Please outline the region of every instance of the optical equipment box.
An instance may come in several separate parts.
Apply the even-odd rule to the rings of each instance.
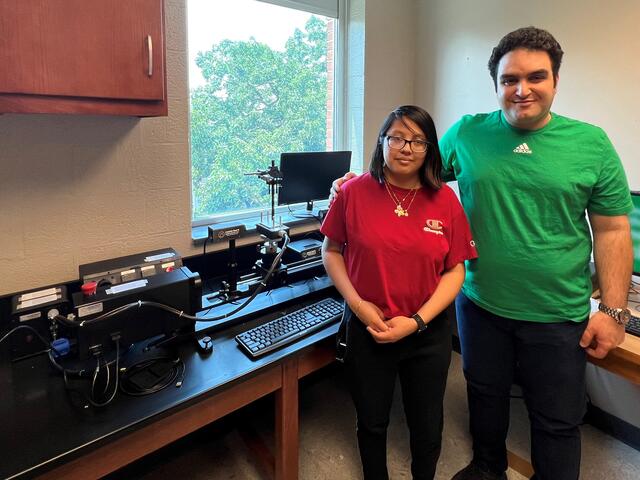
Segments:
[[[157,250],[81,265],[79,267],[79,275],[82,282],[96,281],[99,286],[106,285],[117,285],[122,283],[144,278],[174,270],[183,266],[182,260],[178,253],[171,247]]]
[[[312,258],[321,257],[322,249],[322,243],[316,239],[303,239],[301,240],[297,240],[290,243],[287,248],[290,253],[290,261],[296,261],[312,259]]]
[[[196,323],[183,317],[178,312],[193,315],[201,309],[202,283],[199,274],[191,272],[187,267],[181,267],[162,274],[107,287],[98,287],[95,294],[89,296],[79,292],[73,294],[73,307],[76,318],[73,325],[66,328],[67,334],[75,340],[79,358],[86,358],[96,351],[104,352],[116,349],[114,339],[119,337],[120,347],[125,348],[134,343],[164,334],[168,338],[193,332]],[[177,314],[154,306],[138,305],[139,301],[159,303],[177,311]]]

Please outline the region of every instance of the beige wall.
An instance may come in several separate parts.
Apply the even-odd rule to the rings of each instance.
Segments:
[[[415,40],[417,33],[416,0],[366,0],[366,35],[364,87],[365,91],[364,104],[364,168],[368,166],[370,156],[375,146],[378,132],[383,120],[396,106],[415,103],[415,87],[417,46]]]
[[[185,256],[192,252],[190,236],[190,196],[188,130],[188,96],[187,87],[185,9],[184,0],[166,0],[166,13],[169,117],[141,119],[128,117],[65,115],[0,115],[0,294],[78,279],[79,264],[172,245]]]
[[[640,90],[640,72],[638,22],[640,18],[640,0],[537,0],[484,0],[480,2],[465,0],[418,0],[419,7],[418,50],[418,77],[416,81],[416,94],[418,102],[431,109],[441,134],[463,114],[494,110],[498,107],[486,63],[491,51],[502,35],[522,26],[534,25],[551,31],[563,47],[565,55],[560,72],[560,83],[553,110],[558,113],[599,125],[608,133],[622,159],[631,187],[640,190],[640,163],[638,159],[637,139],[640,135]]]

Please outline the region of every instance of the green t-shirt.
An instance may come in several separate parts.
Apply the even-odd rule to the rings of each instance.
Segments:
[[[467,262],[467,274],[462,291],[475,303],[494,314],[509,318],[541,322],[582,321],[589,315],[591,237],[585,211],[608,216],[628,214],[632,206],[626,177],[619,158],[606,134],[598,127],[554,114],[546,127],[533,131],[516,129],[508,124],[499,110],[488,114],[468,115],[452,126],[440,141],[445,181],[457,179],[462,203],[470,222],[479,257]]]

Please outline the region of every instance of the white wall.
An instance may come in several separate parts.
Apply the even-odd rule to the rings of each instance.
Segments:
[[[415,40],[417,34],[416,1],[412,0],[366,0],[366,35],[364,88],[365,93],[364,112],[365,116],[364,139],[364,169],[368,167],[370,157],[376,143],[378,131],[383,120],[396,106],[416,103],[415,90],[417,47]]]
[[[559,89],[553,108],[555,112],[601,126],[607,132],[621,157],[632,189],[640,189],[640,165],[636,140],[640,135],[640,74],[638,21],[640,17],[640,0],[537,0],[484,0],[480,2],[464,0],[418,0],[418,71],[416,83],[417,102],[432,110],[440,135],[463,114],[495,110],[497,106],[494,89],[486,65],[492,49],[503,35],[519,27],[532,25],[547,29],[557,38],[565,53],[560,73]]]

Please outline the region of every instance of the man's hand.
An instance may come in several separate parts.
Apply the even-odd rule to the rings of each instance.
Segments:
[[[416,322],[412,318],[404,316],[396,316],[385,322],[389,330],[380,332],[368,327],[367,329],[377,343],[394,343],[403,338],[416,332],[418,327]]]
[[[357,176],[354,172],[347,172],[344,176],[333,181],[332,186],[330,191],[329,202],[328,206],[332,206],[331,205],[337,196],[340,192],[340,187],[348,180]]]
[[[389,329],[385,322],[385,318],[382,310],[373,303],[363,300],[357,308],[357,312],[354,312],[361,321],[366,325],[369,331],[383,332]]]
[[[580,346],[586,349],[587,354],[595,358],[603,358],[607,355],[609,351],[615,348],[624,341],[625,335],[625,331],[623,326],[617,324],[614,319],[602,312],[597,312],[589,318],[587,327],[584,332],[580,342]]]

